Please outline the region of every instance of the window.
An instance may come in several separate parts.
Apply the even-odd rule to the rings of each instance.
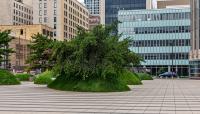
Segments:
[[[23,35],[23,29],[20,30],[20,35]]]
[[[39,21],[41,24],[42,22],[42,18],[40,16]]]
[[[39,15],[42,16],[42,10],[39,10]]]
[[[44,15],[47,15],[47,10],[44,10]]]
[[[42,7],[42,3],[39,3],[39,7],[41,10]]]
[[[44,3],[44,8],[47,8],[47,3]]]
[[[54,11],[54,15],[57,15],[57,13],[55,9]]]
[[[55,16],[54,18],[54,22],[57,22],[57,18]]]
[[[47,23],[48,22],[48,18],[46,17],[44,17],[44,22]]]

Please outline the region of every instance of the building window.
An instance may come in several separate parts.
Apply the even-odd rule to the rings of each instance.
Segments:
[[[58,3],[54,2],[54,8],[57,8],[57,4]]]
[[[39,20],[40,23],[42,23],[42,17],[40,17]]]
[[[44,8],[47,8],[47,3],[44,3]]]
[[[39,3],[39,7],[41,10],[42,7],[42,3]]]
[[[55,9],[54,11],[54,15],[57,15],[57,13]]]
[[[47,10],[44,10],[44,15],[47,15]]]
[[[48,18],[46,17],[44,17],[44,22],[47,23],[48,22]]]
[[[20,35],[23,35],[23,29],[20,30]]]
[[[42,10],[39,10],[39,15],[42,16]]]
[[[57,18],[55,16],[54,18],[54,22],[57,22]]]

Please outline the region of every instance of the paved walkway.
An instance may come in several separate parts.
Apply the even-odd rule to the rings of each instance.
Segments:
[[[132,91],[128,92],[110,93],[90,93],[68,92],[58,91],[49,89],[44,86],[33,85],[32,83],[23,83],[22,85],[14,86],[0,86],[0,114],[64,114],[77,113],[75,114],[84,113],[99,113],[103,114],[108,113],[143,114],[200,114],[200,81],[194,80],[170,80],[162,79],[164,80],[144,81],[144,85],[136,86],[131,86]]]

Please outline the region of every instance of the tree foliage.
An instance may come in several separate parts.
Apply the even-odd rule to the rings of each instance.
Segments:
[[[121,35],[115,34],[112,32],[116,30],[116,24],[112,24],[114,25],[106,26],[100,25],[96,26],[93,30],[89,31],[87,31],[79,27],[77,35],[74,39],[69,42],[65,41],[66,42],[61,42],[54,46],[53,54],[52,57],[56,59],[56,62],[55,71],[60,74],[60,76],[66,79],[71,80],[84,80],[99,79],[108,80],[117,79],[117,77],[122,71],[125,67],[131,64],[136,65],[140,64],[141,59],[138,55],[133,52],[132,53],[129,49],[129,44],[130,40],[128,39],[120,40]]]
[[[27,63],[31,64],[30,65],[30,69],[33,69],[40,68],[44,70],[52,67],[52,65],[53,65],[51,60],[52,50],[54,43],[54,41],[53,40],[48,38],[48,37],[41,34],[36,34],[32,36],[32,40],[33,39],[30,45],[29,46],[29,47],[31,51],[30,56],[28,58]]]
[[[13,38],[9,36],[10,32],[9,30],[5,30],[7,31],[0,32],[0,62],[4,62],[8,61],[8,56],[10,56],[10,54],[14,52],[12,48],[9,48],[9,42],[11,42]]]

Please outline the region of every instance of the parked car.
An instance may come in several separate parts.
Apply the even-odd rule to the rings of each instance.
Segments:
[[[166,72],[164,73],[159,75],[159,78],[168,78],[177,77],[177,74],[174,72]]]

